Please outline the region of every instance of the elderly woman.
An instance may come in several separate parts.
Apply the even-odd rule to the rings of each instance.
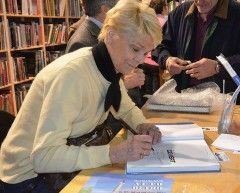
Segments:
[[[154,10],[136,1],[120,0],[116,6],[108,12],[105,22],[99,37],[100,43],[94,47],[83,48],[59,58],[47,66],[37,75],[13,124],[1,148],[0,161],[1,165],[0,172],[1,186],[5,193],[38,192],[53,192],[47,185],[40,173],[57,173],[72,172],[90,168],[94,168],[113,163],[125,162],[129,160],[137,160],[150,154],[152,146],[160,140],[161,134],[154,125],[147,123],[142,113],[129,98],[124,87],[122,80],[119,80],[120,75],[128,73],[142,63],[146,54],[160,42],[160,26]],[[76,146],[67,144],[68,138],[75,138],[91,132],[107,118],[109,111],[118,119],[123,120],[140,134],[131,137],[119,144],[113,145],[88,146],[84,145]]]

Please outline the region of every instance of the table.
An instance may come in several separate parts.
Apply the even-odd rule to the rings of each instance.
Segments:
[[[230,160],[221,164],[221,172],[205,173],[192,173],[170,174],[165,174],[164,176],[174,179],[173,188],[173,193],[240,193],[240,154],[235,154],[229,151],[225,151]],[[220,117],[220,112],[214,112],[210,114],[194,114],[180,113],[152,112],[142,109],[146,117],[153,122],[187,122],[191,121],[203,127],[217,127],[218,121]],[[88,181],[93,173],[99,172],[103,172],[124,173],[124,164],[114,164],[94,169],[84,170],[77,175],[60,193],[78,193],[83,185]],[[210,145],[218,136],[217,132],[209,131],[204,132],[206,142]],[[240,106],[235,109],[234,119],[239,119],[240,115]],[[115,142],[121,141],[124,135],[124,131],[121,131],[114,141]],[[216,151],[215,147],[211,147],[212,151]]]

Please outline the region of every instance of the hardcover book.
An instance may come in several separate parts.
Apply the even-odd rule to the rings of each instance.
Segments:
[[[210,113],[211,111],[211,107],[209,106],[190,106],[178,105],[174,105],[158,104],[153,104],[148,103],[150,104],[146,104],[146,108],[149,110],[159,111],[174,112],[179,112],[196,113]]]
[[[195,124],[189,123],[177,123],[173,124],[162,124],[156,125],[162,133],[162,138],[161,142],[153,146],[154,151],[151,152],[149,156],[145,156],[143,159],[136,161],[128,161],[126,165],[126,173],[130,174],[155,173],[165,173],[172,172],[170,173],[183,172],[199,172],[216,171],[220,171],[220,165],[218,161],[208,146],[204,139],[202,128]]]

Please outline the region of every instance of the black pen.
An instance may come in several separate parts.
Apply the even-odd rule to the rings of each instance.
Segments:
[[[127,124],[124,120],[120,119],[120,121],[125,128],[126,129],[130,131],[133,135],[138,135],[138,133]],[[155,149],[151,148],[152,151],[155,151],[153,150]]]

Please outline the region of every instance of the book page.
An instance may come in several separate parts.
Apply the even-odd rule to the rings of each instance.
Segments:
[[[214,171],[219,170],[219,164],[213,154],[204,140],[188,140],[184,141],[169,141],[163,142],[153,146],[154,150],[151,152],[150,156],[147,156],[140,160],[133,162],[127,162],[127,172],[140,173],[152,173],[171,172],[175,172],[198,171],[209,171],[213,170]]]
[[[172,124],[161,124],[155,125],[158,127],[162,134],[162,141],[179,140],[187,140],[200,139],[204,139],[204,137],[203,132],[201,127],[195,124],[191,123],[174,123]]]

